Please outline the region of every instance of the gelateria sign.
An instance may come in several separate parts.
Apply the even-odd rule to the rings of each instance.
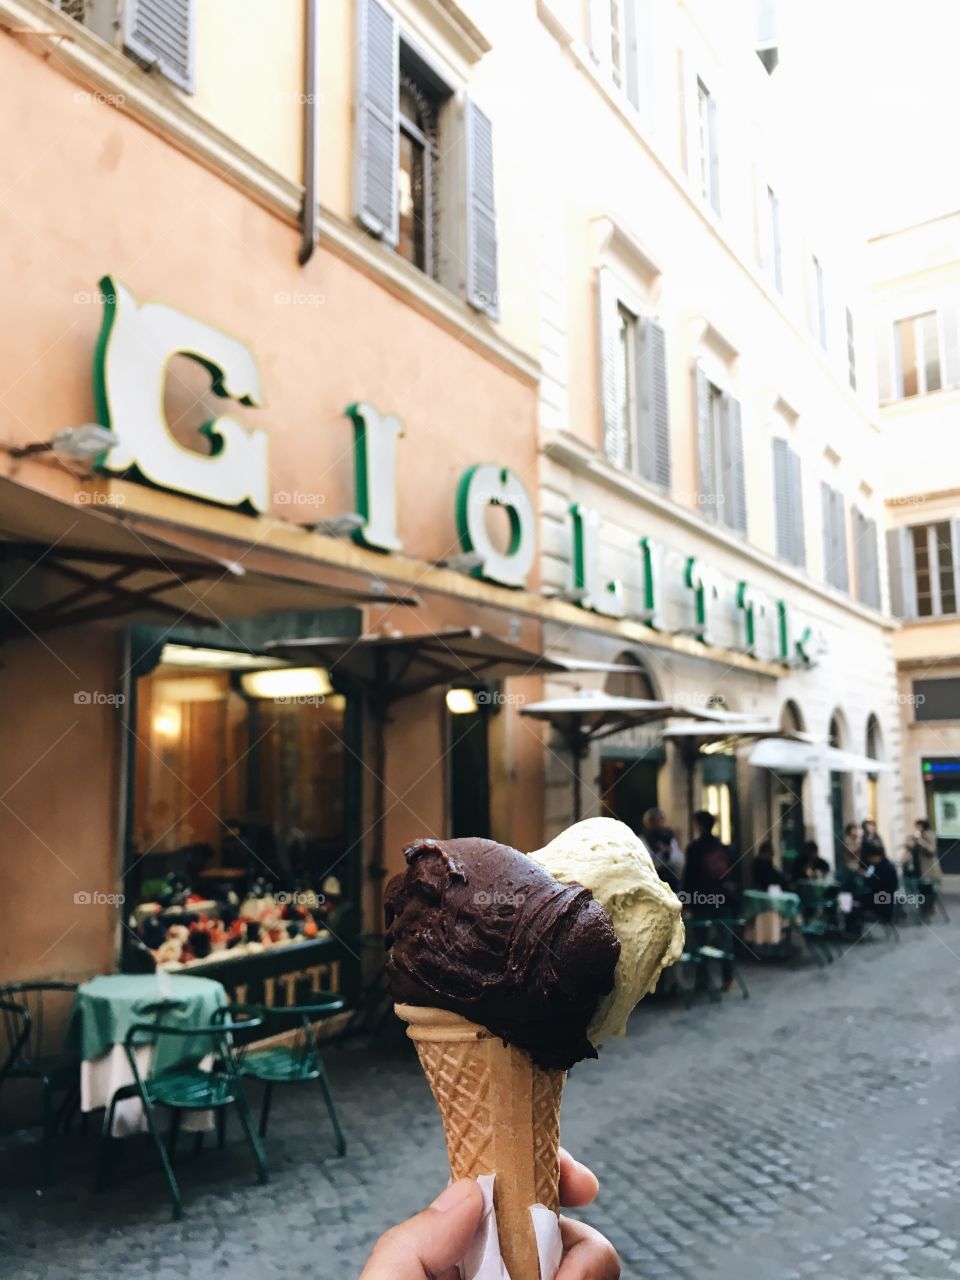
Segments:
[[[263,428],[250,429],[226,412],[200,427],[210,446],[206,455],[183,446],[172,433],[163,408],[169,362],[177,355],[193,359],[208,372],[216,396],[250,407],[262,407],[264,396],[255,356],[245,343],[184,312],[160,303],[139,303],[130,289],[110,275],[100,281],[105,311],[95,357],[94,382],[99,421],[115,434],[118,442],[97,460],[99,470],[213,503],[258,514],[270,511],[269,433]],[[537,514],[525,485],[510,469],[492,462],[469,467],[461,476],[453,502],[458,539],[474,576],[512,588],[523,588],[536,558]],[[398,419],[361,400],[345,409],[353,425],[356,509],[363,522],[352,536],[363,545],[384,553],[401,552],[396,491],[397,451],[404,432]],[[646,536],[637,545],[642,567],[642,601],[628,604],[622,580],[606,581],[600,566],[598,514],[578,503],[570,508],[573,575],[571,598],[582,608],[612,618],[634,617],[663,632],[663,548]],[[794,636],[787,602],[770,600],[743,581],[736,585],[735,604],[742,621],[742,648],[753,655],[800,665],[810,663],[810,631]],[[724,588],[720,579],[699,559],[686,560],[683,585],[693,608],[693,634],[706,645],[716,644],[713,625]],[[498,548],[487,531],[486,514],[489,506],[504,508],[510,521],[507,546]],[[762,652],[770,628],[759,625],[765,616],[775,617],[776,652]]]

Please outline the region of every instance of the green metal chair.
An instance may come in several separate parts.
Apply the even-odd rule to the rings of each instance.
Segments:
[[[98,1190],[106,1188],[113,1145],[112,1132],[116,1105],[126,1097],[140,1096],[149,1131],[158,1151],[171,1195],[174,1221],[183,1215],[182,1198],[172,1165],[181,1112],[214,1110],[221,1117],[229,1106],[235,1106],[256,1164],[258,1183],[263,1184],[269,1181],[264,1152],[253,1125],[252,1116],[244,1091],[232,1042],[234,1030],[247,1030],[259,1024],[252,1018],[239,1025],[222,1016],[209,1025],[196,1027],[166,1026],[161,1023],[137,1023],[128,1030],[124,1045],[135,1083],[116,1091],[105,1114],[97,1181]],[[137,1060],[137,1048],[157,1043],[161,1036],[178,1036],[189,1042],[186,1047],[192,1060],[143,1076]],[[171,1110],[171,1122],[167,1146],[162,1140],[155,1109],[158,1105]],[[215,1057],[217,1069],[206,1071],[198,1063],[209,1054]]]
[[[11,984],[0,988],[0,1054],[6,1048],[6,1056],[0,1060],[0,1087],[8,1080],[33,1080],[40,1083],[42,1094],[41,1186],[46,1186],[50,1183],[52,1142],[61,1120],[68,1120],[79,1104],[80,1060],[78,1055],[64,1052],[60,1044],[63,1019],[50,1009],[51,1004],[58,1003],[64,1016],[67,1011],[67,996],[72,1000],[77,988],[75,984],[59,982]],[[59,1109],[55,1109],[56,1094],[64,1094]]]
[[[717,963],[726,968],[739,989],[743,999],[749,999],[749,991],[739,969],[736,959],[736,944],[746,920],[717,918],[713,919],[693,919],[685,922],[693,933],[694,941],[691,951],[696,953],[696,964],[701,967],[710,997],[715,1000],[721,999],[722,989],[711,986],[709,982],[709,963]]]
[[[835,918],[837,891],[836,886],[829,886],[813,881],[798,880],[795,886],[803,909],[798,929],[817,965],[822,968],[825,963],[833,963],[835,958],[829,937],[838,933],[838,926]]]
[[[314,1024],[343,1010],[346,1004],[341,997],[331,997],[324,1001],[306,1005],[274,1007],[231,1005],[220,1011],[214,1017],[232,1017],[240,1029],[263,1024],[272,1035],[269,1040],[239,1045],[236,1049],[238,1071],[242,1077],[261,1081],[264,1086],[259,1123],[260,1138],[266,1137],[274,1085],[302,1084],[314,1081],[319,1083],[335,1134],[337,1154],[342,1157],[346,1151],[346,1143],[319,1048]],[[225,1114],[220,1112],[218,1135],[221,1148],[225,1140]]]

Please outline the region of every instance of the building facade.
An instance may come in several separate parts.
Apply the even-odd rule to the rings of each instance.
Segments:
[[[878,237],[870,245],[877,338],[891,605],[902,625],[894,638],[903,747],[902,760],[905,814],[908,823],[927,817],[937,833],[939,854],[945,872],[960,873],[957,851],[960,832],[960,630],[957,575],[960,564],[960,468],[956,463],[953,437],[960,408],[960,213],[952,213]]]
[[[811,734],[851,753],[896,761],[900,726],[892,696],[892,632],[883,585],[883,509],[870,316],[863,250],[856,227],[845,229],[829,191],[818,209],[790,128],[803,87],[802,69],[792,65],[789,33],[766,25],[772,6],[678,3],[594,4],[541,0],[533,36],[542,118],[540,237],[542,331],[540,401],[543,584],[602,614],[629,618],[647,627],[639,643],[621,648],[641,664],[633,689],[695,705],[716,705]],[[900,801],[893,773],[772,771],[747,767],[744,750],[702,755],[694,799],[721,814],[721,827],[743,857],[767,837],[782,849],[812,837],[830,857],[844,823],[874,816],[896,848],[900,838]],[[619,813],[633,821],[656,801],[681,831],[687,830],[686,767],[677,748],[650,732],[603,743],[588,768],[594,811]],[[560,827],[570,814],[565,761],[554,759],[548,775],[548,824]],[[590,544],[585,570],[572,552],[571,523]],[[613,657],[618,641],[595,643],[595,656]]]
[[[849,244],[807,217],[802,185],[777,145],[777,117],[791,110],[775,34],[692,1],[488,4],[475,0],[291,0],[257,23],[224,0],[0,0],[0,76],[10,105],[3,224],[9,273],[0,343],[4,441],[0,496],[5,618],[0,682],[16,728],[2,747],[8,860],[0,974],[78,979],[153,952],[165,962],[205,966],[252,1000],[338,986],[360,969],[357,932],[379,930],[383,879],[402,865],[402,845],[419,835],[486,834],[531,849],[569,819],[569,761],[522,706],[545,693],[602,683],[597,672],[546,682],[529,672],[493,687],[475,665],[384,710],[386,690],[341,679],[334,664],[292,667],[272,644],[477,630],[527,651],[619,663],[609,689],[726,709],[832,741],[849,763],[832,774],[780,756],[777,770],[750,766],[742,749],[691,752],[647,732],[613,738],[586,763],[587,812],[611,812],[634,824],[656,799],[685,835],[690,799],[710,805],[742,858],[766,837],[785,850],[813,836],[829,856],[842,823],[874,814],[893,843],[901,839],[898,787],[862,759],[897,760],[899,732],[882,546],[878,438],[863,288]]]

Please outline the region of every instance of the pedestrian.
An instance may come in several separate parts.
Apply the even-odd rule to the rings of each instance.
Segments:
[[[752,871],[753,887],[762,892],[768,892],[771,886],[784,887],[784,875],[774,864],[774,850],[771,841],[764,841],[758,848]]]
[[[644,813],[641,835],[649,850],[659,877],[676,892],[680,886],[683,861],[683,856],[675,834],[668,824],[664,810],[653,806]]]
[[[917,879],[939,879],[941,875],[939,859],[937,855],[937,838],[927,818],[918,818],[907,846],[907,852],[910,857],[914,874]]]
[[[864,866],[862,856],[862,833],[860,827],[855,823],[850,822],[844,827],[843,850],[844,870],[856,874],[861,873]]]
[[[734,875],[730,850],[714,833],[715,816],[705,809],[693,814],[694,838],[687,847],[684,864],[681,897],[695,919],[729,921],[738,915],[739,891]],[[722,982],[724,990],[728,990],[733,982],[733,963],[725,954],[722,964]]]
[[[823,880],[829,873],[831,869],[828,863],[819,855],[819,848],[816,842],[808,839],[804,844],[796,862],[793,873],[794,880],[814,882]]]
[[[461,1264],[481,1223],[484,1201],[476,1181],[464,1178],[448,1186],[426,1210],[387,1231],[376,1244],[359,1280],[430,1280],[434,1277],[459,1277]],[[556,1280],[619,1280],[621,1269],[616,1250],[598,1231],[576,1220],[560,1217],[563,1254]],[[565,1208],[588,1205],[597,1195],[598,1183],[593,1173],[562,1150],[560,1154],[560,1201]]]
[[[861,858],[869,867],[870,861],[869,853],[871,848],[879,848],[883,856],[886,857],[885,847],[877,829],[875,821],[871,819],[865,819],[862,824]]]

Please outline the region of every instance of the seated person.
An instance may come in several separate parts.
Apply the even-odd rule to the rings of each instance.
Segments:
[[[794,880],[818,881],[824,879],[829,873],[831,869],[829,865],[819,854],[818,844],[811,840],[805,842],[794,868]]]
[[[887,857],[882,846],[878,843],[867,846],[865,852],[868,866],[864,880],[864,887],[856,898],[863,913],[871,915],[884,922],[893,922],[895,902],[899,887],[899,879],[897,869]]]
[[[783,889],[785,883],[783,874],[774,864],[774,851],[771,841],[765,841],[759,846],[752,870],[753,887],[757,890],[767,893],[773,884]]]

